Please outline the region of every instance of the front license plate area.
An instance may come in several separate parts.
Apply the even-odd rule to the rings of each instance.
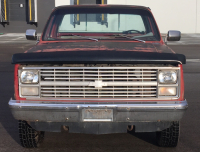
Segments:
[[[113,110],[111,109],[83,109],[82,112],[82,120],[86,122],[94,122],[94,121],[98,122],[102,121],[100,122],[108,122],[113,121]]]

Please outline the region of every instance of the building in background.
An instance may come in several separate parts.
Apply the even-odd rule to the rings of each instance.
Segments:
[[[55,0],[0,0],[0,33],[25,33],[26,29],[36,29],[40,33],[43,29],[48,18],[52,10],[55,6]]]
[[[112,0],[0,0],[0,33],[24,33],[28,29],[37,29],[38,33],[41,33],[48,18],[53,8],[57,6],[64,5],[73,5],[96,4],[107,4],[130,5],[140,5],[150,7],[155,17],[161,32],[162,33],[167,33],[168,30],[179,30],[183,33],[200,33],[200,0],[175,0],[177,1],[171,0]]]

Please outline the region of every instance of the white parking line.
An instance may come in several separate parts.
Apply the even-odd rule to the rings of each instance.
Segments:
[[[200,59],[186,59],[187,62],[200,62]]]
[[[19,38],[12,39],[8,41],[4,41],[0,40],[0,43],[6,43],[13,42],[20,39],[25,38],[23,37],[17,37]]]
[[[17,38],[10,40],[13,41],[24,38],[25,37],[19,37]]]
[[[21,36],[19,37],[24,36],[25,38],[25,33],[8,33],[6,34],[0,35],[0,37],[18,37]]]

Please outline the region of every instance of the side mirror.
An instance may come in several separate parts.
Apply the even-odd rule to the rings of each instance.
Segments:
[[[26,39],[29,40],[37,40],[37,34],[36,30],[32,29],[28,29],[27,31],[26,29]]]
[[[179,31],[169,30],[171,31],[168,31],[167,37],[167,41],[179,41],[181,38],[181,32]]]

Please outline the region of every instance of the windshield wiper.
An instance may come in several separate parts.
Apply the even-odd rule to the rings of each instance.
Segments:
[[[71,34],[67,34],[69,35],[63,35],[66,36],[75,36],[80,37],[85,39],[92,40],[98,42],[99,40],[95,38],[92,38],[84,36]]]
[[[146,41],[138,39],[133,37],[129,37],[125,34],[114,34],[112,35],[105,35],[108,36],[112,36],[125,38],[130,39],[141,42],[146,43]]]
[[[134,40],[141,42],[146,43],[146,41],[134,38],[128,38]]]

